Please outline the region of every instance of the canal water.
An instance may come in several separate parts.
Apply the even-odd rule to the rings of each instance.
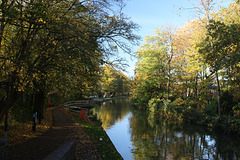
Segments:
[[[128,99],[120,99],[106,102],[92,109],[93,114],[97,116],[98,119],[102,121],[102,125],[118,151],[125,160],[155,160],[159,159],[174,160],[182,159],[186,160],[211,159],[234,160],[240,160],[240,142],[239,137],[232,136],[217,132],[208,133],[203,128],[194,126],[186,126],[182,127],[178,126],[172,126],[162,122],[161,120],[149,118],[147,114],[143,111],[135,110]]]

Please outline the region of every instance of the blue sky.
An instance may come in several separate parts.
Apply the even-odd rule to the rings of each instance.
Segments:
[[[127,0],[126,3],[127,4],[123,11],[127,17],[130,17],[132,21],[140,25],[139,31],[135,33],[139,35],[143,38],[140,42],[140,46],[141,46],[144,41],[144,37],[147,35],[153,35],[154,28],[158,28],[162,26],[165,27],[171,25],[172,25],[176,28],[181,27],[179,26],[184,26],[188,19],[190,20],[196,18],[197,16],[194,12],[193,10],[187,10],[183,11],[178,8],[180,8],[185,7],[183,8],[188,8],[192,6],[191,3],[194,1],[192,0],[140,0]],[[128,71],[127,75],[130,76],[134,76],[134,72],[135,64],[138,61],[124,53],[120,53],[122,57],[126,57],[130,66],[126,70]],[[225,5],[226,4],[230,4],[228,3],[233,2],[233,0],[224,0]],[[136,46],[132,48],[135,52],[140,47]]]

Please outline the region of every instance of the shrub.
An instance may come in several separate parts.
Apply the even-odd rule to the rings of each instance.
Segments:
[[[238,104],[235,102],[234,103],[234,99],[232,93],[231,95],[229,91],[225,91],[225,93],[224,91],[221,97],[222,104],[221,108],[221,112],[224,114],[231,115],[233,114],[233,112],[232,108],[236,105]]]
[[[200,112],[196,109],[191,107],[190,105],[189,107],[185,109],[181,115],[182,118],[184,122],[193,123],[199,124],[203,120],[203,116],[201,112]]]
[[[233,112],[235,118],[240,118],[240,103],[239,103],[232,108]]]
[[[160,107],[163,106],[163,101],[160,99],[156,98],[152,98],[149,102],[148,104],[149,110],[151,113],[157,113],[155,112],[159,111]]]
[[[181,98],[179,98],[175,99],[172,103],[172,105],[177,106],[184,106],[185,105],[185,101]]]
[[[208,106],[203,109],[203,114],[207,116],[216,116],[217,114],[217,105],[215,101],[209,101],[211,102],[207,105]]]
[[[195,102],[195,98],[190,97],[186,100],[185,105],[188,106],[192,106],[190,107],[196,106]]]

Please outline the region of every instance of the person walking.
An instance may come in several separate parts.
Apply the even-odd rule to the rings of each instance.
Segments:
[[[32,127],[32,131],[34,131],[35,133],[36,129],[37,117],[37,112],[33,112],[32,122],[33,121]]]

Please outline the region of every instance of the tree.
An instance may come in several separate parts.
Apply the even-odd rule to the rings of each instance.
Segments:
[[[202,17],[188,22],[185,26],[180,28],[174,32],[167,30],[157,31],[155,36],[147,36],[146,41],[137,52],[138,61],[136,71],[134,94],[134,98],[141,104],[140,101],[147,105],[151,98],[166,98],[167,97],[173,100],[181,98],[185,99],[186,104],[190,106],[194,105],[202,112],[208,105],[210,91],[209,88],[215,78],[217,88],[218,110],[219,117],[220,116],[221,104],[221,92],[220,88],[224,86],[225,82],[225,79],[234,74],[238,77],[239,49],[239,5],[236,3],[230,5],[229,9],[223,8],[218,12],[214,12],[217,7],[218,1],[208,0],[195,0],[197,1],[192,1],[194,5],[193,7]],[[236,77],[230,79],[231,83],[236,82]],[[194,103],[192,103],[191,97],[194,97]]]
[[[146,36],[145,42],[137,52],[137,56],[139,60],[137,64],[137,76],[135,77],[136,81],[136,88],[134,92],[134,97],[140,100],[139,104],[140,102],[146,104],[152,98],[157,98],[161,99],[163,98],[167,99],[172,95],[171,89],[173,89],[174,81],[174,68],[175,58],[177,58],[176,41],[176,37],[171,27],[164,29],[155,29],[155,36]]]
[[[218,71],[227,67],[230,65],[234,65],[239,62],[239,53],[237,47],[235,47],[239,45],[239,39],[238,34],[239,36],[238,24],[232,24],[229,26],[227,26],[223,23],[219,21],[215,21],[214,19],[209,19],[208,17],[207,30],[207,36],[206,41],[201,43],[201,45],[203,49],[200,49],[200,54],[201,52],[204,56],[205,60],[210,66],[213,72],[215,73],[217,86],[218,102],[218,115],[220,116],[221,112],[221,108],[220,91],[220,87],[218,75]],[[238,18],[233,18],[238,21],[240,19]],[[225,16],[226,18],[223,19],[229,19],[229,18]],[[233,63],[231,64],[227,63],[229,62]]]
[[[214,10],[216,6],[217,2],[218,3],[220,2],[216,0],[195,0],[199,5],[199,7],[194,7],[198,13],[204,17],[203,22],[205,22],[205,26],[209,25],[210,22],[212,18],[211,14]],[[218,114],[220,117],[221,104],[220,87],[218,73],[219,69],[215,66],[217,65],[212,65],[212,73],[216,74],[215,75],[216,82],[217,88],[218,105]],[[212,48],[211,53],[212,54],[214,55],[214,51]],[[212,42],[209,43],[212,45]],[[213,46],[210,47],[213,48]],[[209,40],[211,40],[210,38]]]
[[[101,79],[102,93],[107,94],[112,94],[125,95],[129,93],[130,89],[130,83],[131,83],[129,78],[120,71],[116,70],[113,66],[109,65],[105,65],[104,67],[103,65]]]
[[[19,97],[27,92],[33,95],[35,103],[34,109],[42,112],[44,106],[45,98],[50,94],[56,93],[61,90],[70,91],[74,88],[76,94],[80,97],[85,93],[84,89],[89,89],[99,79],[100,65],[107,62],[106,56],[116,53],[113,46],[118,46],[129,51],[129,47],[122,42],[126,40],[132,43],[136,42],[138,38],[133,32],[138,26],[132,22],[121,12],[124,1],[90,1],[92,0],[82,1],[73,0],[67,1],[63,0],[57,1],[53,0],[51,1],[33,0],[5,1],[1,1],[0,20],[0,51],[1,81],[5,86],[2,90],[1,95],[0,120],[5,112],[7,118],[9,109],[15,105]],[[118,4],[119,10],[112,10]]]
[[[180,28],[177,33],[177,39],[181,42],[178,42],[177,48],[179,51],[180,56],[183,60],[181,68],[182,68],[182,75],[179,76],[183,79],[181,80],[180,80],[184,86],[185,90],[193,90],[194,95],[195,99],[195,106],[200,106],[202,108],[203,104],[198,105],[199,100],[199,96],[203,96],[203,94],[200,94],[203,89],[203,88],[207,88],[209,86],[203,86],[204,83],[206,79],[207,70],[206,72],[207,67],[203,60],[203,56],[199,53],[198,52],[198,45],[199,41],[201,41],[206,37],[204,33],[206,32],[206,28],[205,30],[202,20],[194,20],[194,21],[186,23],[185,27],[184,28]],[[187,92],[187,97],[191,96],[191,94]]]

